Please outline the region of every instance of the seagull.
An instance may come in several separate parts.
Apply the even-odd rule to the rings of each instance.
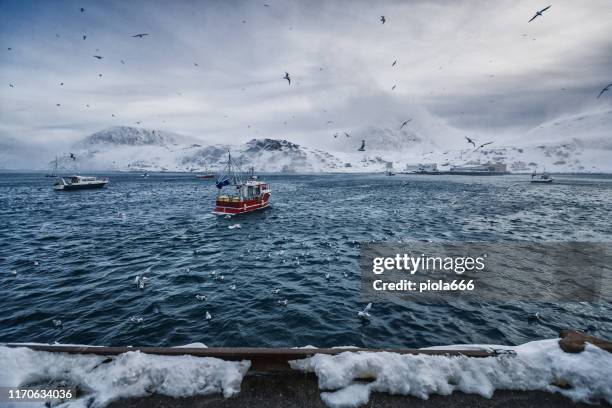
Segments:
[[[17,271],[16,270],[12,270],[11,273],[13,276],[17,276]]]
[[[480,145],[475,149],[473,150],[475,151],[482,147],[484,147],[484,146],[492,144],[494,142],[486,142],[488,143],[484,143]]]
[[[327,272],[325,276],[326,280],[329,280],[330,278],[330,274],[328,273]]]
[[[94,55],[93,57],[99,59],[99,60],[103,59],[103,56],[98,55]]]
[[[85,35],[83,35],[83,40],[86,40],[87,36]]]
[[[386,20],[386,19],[384,15],[380,17],[380,22],[381,20],[382,24],[385,24]]]
[[[120,60],[121,64],[125,64],[125,61],[124,60]]]
[[[62,321],[58,319],[53,319],[52,321],[54,326],[57,327],[61,327],[62,325]]]
[[[142,323],[144,319],[141,317],[131,317],[130,320],[131,322],[136,323]]]
[[[62,86],[65,84],[62,82],[58,85]]]
[[[199,294],[195,296],[197,300],[202,301],[207,299],[208,298],[204,295],[199,295]]]
[[[361,147],[357,150],[360,151],[365,151],[365,140],[362,140],[362,144]]]
[[[275,289],[271,291],[273,292],[272,293],[274,294],[278,294],[280,290],[281,289]]]
[[[533,315],[529,315],[527,319],[529,323],[533,323],[541,320],[541,316],[540,316],[539,312],[537,312]]]
[[[195,62],[194,61],[194,66],[199,67],[199,64]]]
[[[465,137],[468,143],[471,143],[476,149],[476,145],[474,140],[468,137]]]
[[[549,6],[541,10],[536,12],[536,14],[528,21],[530,22],[537,18],[538,16],[542,16],[544,11],[548,10],[551,6],[549,4]]]
[[[610,90],[611,86],[612,88],[612,83],[609,84],[601,90],[601,91],[597,97],[598,100],[602,95],[604,93],[609,90]]]
[[[58,103],[55,105],[58,107],[62,106]]]
[[[334,138],[336,138],[338,137],[338,133],[334,133],[333,137],[334,135]]]
[[[212,316],[207,310],[205,314],[205,319],[207,320],[211,320],[212,318]]]
[[[392,67],[396,65],[397,64],[397,60],[396,60],[392,63]]]
[[[138,287],[140,289],[144,289],[145,285],[145,281],[149,279],[148,278],[144,276],[140,277],[141,276],[136,276],[134,280],[134,282]]]
[[[391,89],[394,90],[396,87],[396,85],[393,85]]]
[[[100,73],[99,76],[100,77],[104,76]]]
[[[10,51],[13,49],[10,47],[7,48],[9,52]]]
[[[288,300],[286,299],[282,300],[279,300],[278,303],[280,305],[287,306],[288,302]]]
[[[85,10],[84,8],[80,8],[80,12],[82,13],[86,11]]]
[[[9,85],[10,88],[14,88],[14,85],[13,84],[9,84]]]
[[[235,290],[236,288],[236,286],[237,285],[233,284],[229,286],[230,290]]]
[[[138,34],[131,36],[134,37],[142,38],[149,35],[150,34],[145,33],[140,33],[142,34]]]
[[[370,317],[369,310],[371,309],[372,305],[372,303],[368,303],[368,304],[364,309],[363,311],[359,311],[357,314],[358,317],[363,318],[368,318]]]
[[[286,79],[287,80],[289,85],[291,84],[291,81],[290,76],[288,72],[285,72],[285,74],[283,78],[284,79]]]
[[[236,224],[228,226],[229,229],[236,229],[236,228],[240,229],[241,227],[241,225],[239,224]]]
[[[350,137],[351,137],[349,133],[345,132],[344,133],[347,138]]]
[[[404,127],[410,122],[412,121],[412,118],[410,118],[410,119],[403,122],[400,128],[400,130]]]
[[[70,158],[74,160],[76,160],[76,156],[72,153],[70,153]]]
[[[39,264],[39,262],[38,261],[34,261],[34,266],[38,266]]]

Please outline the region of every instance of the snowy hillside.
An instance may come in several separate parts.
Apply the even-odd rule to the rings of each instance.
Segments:
[[[181,135],[169,132],[122,126],[118,126],[105,129],[95,133],[87,137],[76,145],[76,147],[86,148],[96,146],[106,145],[125,146],[144,146],[148,145],[163,146],[169,146],[189,143],[189,139]]]
[[[113,127],[91,134],[71,146],[39,146],[10,139],[0,142],[0,169],[49,169],[49,161],[58,156],[59,171],[98,170],[143,171],[218,171],[225,165],[228,149],[244,169],[253,166],[258,172],[376,172],[391,168],[401,171],[426,163],[436,163],[439,169],[446,170],[455,165],[465,165],[492,162],[506,163],[510,172],[531,172],[534,168],[551,172],[601,172],[612,173],[612,109],[562,117],[543,123],[527,131],[508,135],[474,135],[445,126],[436,128],[413,121],[402,127],[369,126],[344,132],[333,133],[325,143],[299,144],[283,139],[261,138],[242,144],[211,144],[170,132],[130,127]],[[494,142],[477,150],[465,138],[469,135],[477,144]],[[359,150],[363,140],[365,144],[364,152]]]

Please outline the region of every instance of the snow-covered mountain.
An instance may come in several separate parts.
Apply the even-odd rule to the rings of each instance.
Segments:
[[[186,144],[190,141],[187,137],[174,133],[156,130],[152,130],[123,126],[111,127],[95,133],[87,137],[74,146],[78,148],[89,148],[97,146],[113,145],[118,146],[164,146],[166,147]]]
[[[255,139],[243,144],[209,144],[171,132],[130,127],[114,127],[102,130],[86,137],[69,147],[61,147],[61,153],[12,139],[0,140],[0,168],[49,169],[48,161],[57,156],[60,170],[179,171],[215,171],[224,168],[229,149],[234,159],[245,169],[252,166],[259,172],[372,172],[392,168],[398,171],[423,163],[436,163],[443,171],[451,166],[492,162],[506,163],[511,172],[529,172],[536,168],[554,172],[612,172],[612,109],[560,117],[516,135],[500,135],[470,136],[480,143],[492,141],[493,143],[477,150],[464,139],[468,134],[454,129],[436,128],[414,121],[404,127],[370,126],[331,135],[325,146],[298,144],[287,140],[267,138]],[[364,140],[366,151],[357,151]]]

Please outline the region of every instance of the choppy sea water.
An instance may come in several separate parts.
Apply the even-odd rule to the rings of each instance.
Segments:
[[[137,174],[108,174],[112,182],[103,190],[56,192],[51,189],[52,180],[37,174],[0,174],[0,342],[53,342],[104,345],[154,345],[171,346],[201,341],[210,346],[318,346],[417,347],[462,343],[519,344],[529,340],[555,337],[562,328],[586,329],[598,336],[612,337],[612,304],[517,302],[452,302],[440,305],[399,302],[374,304],[370,321],[359,320],[361,280],[358,266],[359,242],[432,240],[437,241],[583,241],[608,242],[612,240],[612,176],[557,176],[553,185],[530,185],[526,176],[479,177],[460,176],[306,175],[266,176],[273,188],[272,207],[263,212],[226,219],[211,215],[216,189],[211,181],[203,181],[186,174],[153,174],[146,179]],[[148,279],[140,290],[133,279],[144,274]]]

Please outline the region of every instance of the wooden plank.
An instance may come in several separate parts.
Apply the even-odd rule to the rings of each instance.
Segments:
[[[230,361],[251,360],[253,369],[267,371],[289,369],[288,361],[307,358],[318,354],[335,355],[345,352],[386,352],[415,355],[460,356],[479,358],[495,356],[496,352],[480,350],[431,350],[409,349],[383,349],[349,348],[298,349],[284,348],[251,348],[247,347],[229,348],[196,348],[182,347],[178,348],[162,347],[108,347],[30,344],[20,344],[8,343],[7,347],[26,347],[33,350],[40,351],[74,354],[89,354],[105,356],[113,356],[132,351],[139,351],[147,354],[169,356],[176,356],[187,355],[199,357],[212,357]]]

